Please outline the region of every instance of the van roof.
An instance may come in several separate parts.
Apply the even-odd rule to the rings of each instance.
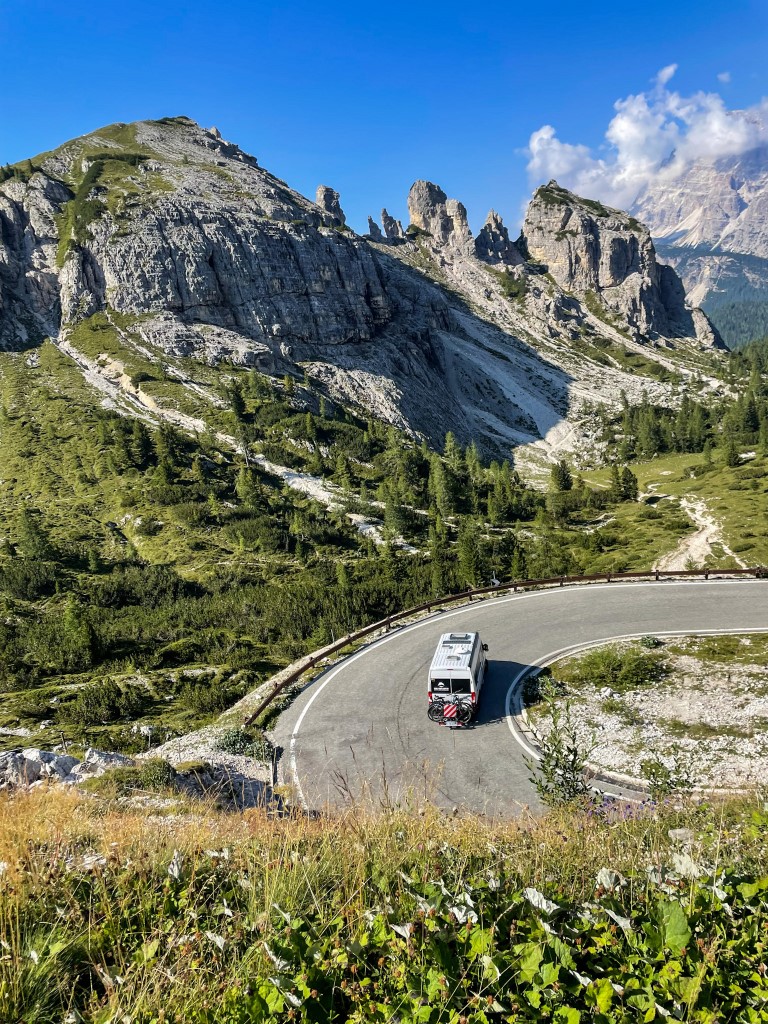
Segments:
[[[455,632],[443,634],[440,638],[429,670],[460,669],[469,669],[473,648],[479,636],[476,632]]]

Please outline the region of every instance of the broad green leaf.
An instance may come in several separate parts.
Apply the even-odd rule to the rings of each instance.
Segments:
[[[471,932],[470,943],[471,958],[474,959],[487,953],[492,943],[492,933],[491,929],[476,928]]]
[[[663,942],[672,952],[679,953],[687,946],[691,938],[691,933],[685,913],[679,903],[671,900],[658,904],[658,917],[661,928]]]
[[[518,966],[519,977],[523,981],[530,982],[536,974],[543,959],[543,952],[541,946],[536,943],[527,943],[514,948],[519,957]]]
[[[139,957],[141,961],[146,963],[154,959],[157,953],[159,942],[158,938],[144,944],[139,952]]]
[[[757,880],[753,883],[742,883],[736,888],[745,901],[749,901],[760,892],[768,889],[768,877]]]
[[[586,1004],[595,1006],[600,1013],[607,1013],[613,1001],[615,994],[611,982],[604,977],[591,982],[586,991]]]
[[[540,974],[542,981],[542,985],[545,987],[549,987],[555,984],[559,979],[560,968],[558,964],[546,963],[540,968]]]
[[[580,1024],[581,1016],[580,1011],[574,1008],[566,1007],[559,1007],[555,1013],[553,1019],[564,1024]]]
[[[556,936],[551,936],[548,945],[552,948],[560,963],[565,967],[572,970],[576,965],[569,948],[563,941]]]

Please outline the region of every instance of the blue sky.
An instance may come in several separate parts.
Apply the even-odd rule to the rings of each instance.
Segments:
[[[604,137],[618,99],[648,91],[661,67],[679,65],[670,87],[685,98],[700,91],[718,93],[728,109],[752,107],[768,92],[765,70],[768,39],[768,4],[763,0],[648,2],[641,5],[606,3],[422,2],[377,4],[328,0],[323,3],[161,2],[98,3],[0,0],[0,49],[5,87],[0,95],[0,163],[17,161],[110,122],[182,114],[219,129],[304,194],[312,196],[321,181],[338,189],[350,223],[359,229],[384,206],[405,220],[407,190],[417,177],[432,179],[467,206],[473,228],[479,227],[491,205],[514,225],[530,189],[526,150],[531,134],[549,124],[562,142],[589,147],[591,160],[612,159]],[[535,173],[546,173],[553,162],[549,152]]]

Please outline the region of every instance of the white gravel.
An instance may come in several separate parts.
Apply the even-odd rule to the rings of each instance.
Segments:
[[[735,788],[754,786],[768,780],[768,674],[763,666],[752,664],[717,664],[687,655],[664,656],[673,672],[660,682],[622,694],[605,687],[587,686],[568,694],[571,716],[582,744],[596,743],[590,761],[598,768],[639,778],[643,777],[642,761],[656,757],[672,768],[678,763],[689,764],[697,784],[704,787]],[[549,721],[541,715],[534,715],[534,726],[541,733],[546,733]]]

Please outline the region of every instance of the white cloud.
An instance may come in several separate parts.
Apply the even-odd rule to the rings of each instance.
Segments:
[[[697,160],[709,160],[738,155],[766,140],[766,124],[768,120],[768,100],[749,110],[729,111],[719,93],[698,92],[686,97],[667,87],[678,66],[673,63],[660,70],[650,90],[618,100],[614,105],[615,113],[605,132],[605,155],[597,154],[587,146],[560,141],[554,127],[546,124],[531,135],[528,147],[528,171],[532,184],[536,185],[551,178],[578,193],[623,208],[630,206],[645,186],[660,178],[679,174]]]
[[[674,76],[678,68],[678,64],[674,63],[663,67],[657,74],[655,80],[657,86],[661,87],[665,86],[670,79]]]
[[[730,83],[731,79],[731,71],[724,71],[717,74],[717,79],[722,83]]]

